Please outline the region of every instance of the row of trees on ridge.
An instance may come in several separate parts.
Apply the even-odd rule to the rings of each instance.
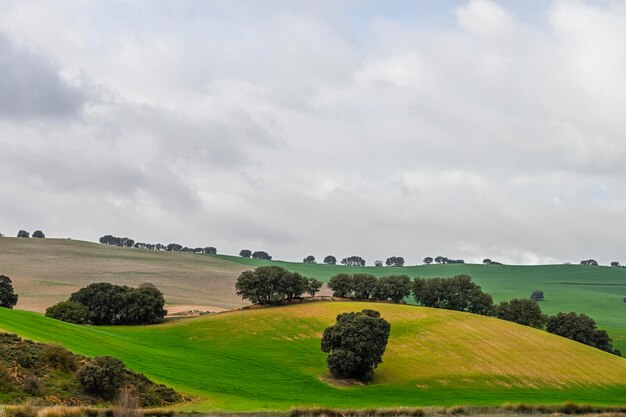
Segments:
[[[106,235],[99,238],[99,243],[114,246],[147,250],[159,251],[182,252],[213,254],[217,254],[217,249],[214,247],[199,247],[195,248],[183,247],[182,245],[175,243],[171,243],[167,245],[159,243],[155,244],[140,242],[136,242],[132,239],[127,237],[117,237],[110,235]]]

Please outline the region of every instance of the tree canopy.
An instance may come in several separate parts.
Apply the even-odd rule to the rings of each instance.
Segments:
[[[252,254],[252,258],[254,259],[267,260],[271,260],[272,258],[267,252],[263,251],[256,251]]]
[[[484,293],[479,285],[475,284],[468,275],[459,275],[452,278],[433,278],[429,279],[419,278],[414,279],[413,293],[416,301],[423,306],[470,312],[476,314],[491,315],[493,308],[493,300],[491,295]]]
[[[520,324],[537,328],[542,328],[545,323],[546,318],[543,314],[539,305],[536,301],[528,299],[513,299],[509,301],[503,301],[495,307],[494,312],[495,317]]]
[[[247,249],[243,249],[239,252],[239,256],[240,256],[244,258],[250,258],[252,254],[252,251]]]
[[[296,298],[301,297],[304,292],[308,292],[312,289],[307,285],[311,282],[297,273],[290,272],[281,267],[275,266],[261,266],[252,271],[245,271],[239,275],[235,286],[237,294],[255,304],[268,305],[275,305]]]
[[[393,256],[386,259],[385,264],[387,266],[400,267],[404,266],[405,262],[404,258],[399,256],[397,256],[399,257]]]
[[[0,275],[0,307],[12,309],[17,303],[18,299],[18,295],[14,291],[11,279],[4,275]]]
[[[365,309],[360,312],[344,313],[337,316],[337,323],[325,329],[321,343],[322,352],[329,353],[327,360],[328,368],[332,375],[338,378],[354,378],[370,382],[375,368],[382,362],[382,357],[386,348],[391,327],[389,323],[381,317],[379,312]]]
[[[323,261],[325,263],[323,264],[335,265],[337,262],[337,260],[335,256],[329,255],[325,257]]]
[[[613,348],[611,339],[605,330],[599,330],[594,320],[590,317],[584,314],[578,314],[574,312],[564,313],[561,312],[547,318],[546,330],[551,333],[591,346],[595,347],[601,350],[621,356],[621,352]]]

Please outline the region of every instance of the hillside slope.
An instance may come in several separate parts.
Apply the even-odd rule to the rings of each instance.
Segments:
[[[132,327],[82,327],[48,319],[35,313],[0,309],[0,329],[42,342],[58,341],[75,352],[88,355],[112,355],[123,359],[129,367],[177,390],[199,397],[188,409],[205,410],[213,409],[232,410],[286,409],[292,406],[316,405],[350,407],[442,405],[463,404],[496,404],[508,402],[560,402],[571,400],[587,403],[606,404],[622,402],[626,395],[626,360],[545,332],[495,319],[463,313],[403,305],[355,302],[320,302],[284,307],[236,311],[152,326]],[[326,382],[325,354],[320,351],[320,339],[324,328],[333,323],[337,313],[375,308],[393,325],[387,351],[371,385],[337,387]]]
[[[244,304],[234,293],[234,282],[239,274],[250,267],[220,260],[187,253],[146,251],[122,248],[66,239],[22,239],[5,237],[0,239],[0,273],[11,277],[19,297],[17,308],[35,311],[44,311],[47,307],[67,298],[71,293],[88,284],[101,281],[134,286],[150,281],[164,292],[170,310],[196,306],[205,309],[212,307],[227,308],[239,307]]]
[[[626,268],[618,268],[599,266],[561,265],[484,265],[470,264],[424,265],[397,267],[348,267],[339,265],[310,264],[276,261],[265,261],[222,255],[209,256],[254,267],[265,265],[276,265],[301,274],[327,281],[334,275],[341,272],[360,272],[373,274],[379,276],[394,274],[405,274],[411,277],[446,277],[462,274],[470,275],[485,291],[493,296],[496,302],[513,298],[527,298],[535,290],[543,290],[547,299],[540,303],[543,311],[550,314],[573,311],[587,314],[594,318],[602,328],[606,329],[614,340],[616,347],[626,353],[626,304],[623,300],[626,296]]]

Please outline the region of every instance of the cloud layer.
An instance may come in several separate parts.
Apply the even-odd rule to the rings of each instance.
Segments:
[[[361,255],[370,262],[399,254],[413,264],[429,254],[480,261],[484,257],[515,263],[561,262],[593,257],[601,261],[626,260],[623,242],[626,205],[626,40],[626,8],[618,3],[591,4],[561,0],[542,7],[477,0],[456,3],[358,2],[287,2],[95,1],[3,1],[0,14],[0,233],[13,234],[20,228],[45,230],[48,235],[95,240],[103,234],[128,235],[140,240],[196,246],[216,245],[222,253],[236,253],[242,248],[266,250],[277,258],[300,260],[307,255]]]

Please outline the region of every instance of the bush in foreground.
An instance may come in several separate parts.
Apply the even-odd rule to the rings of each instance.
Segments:
[[[365,381],[371,380],[375,368],[380,364],[387,344],[391,326],[387,321],[380,317],[380,312],[366,309],[356,313],[345,313],[338,315],[336,324],[325,329],[321,344],[322,351],[330,354],[327,360],[328,367],[331,374],[338,378],[353,378]]]
[[[91,394],[99,395],[106,399],[113,399],[124,382],[125,368],[123,362],[115,358],[108,356],[104,356],[95,358],[86,364],[77,372],[76,377],[85,391]]]

